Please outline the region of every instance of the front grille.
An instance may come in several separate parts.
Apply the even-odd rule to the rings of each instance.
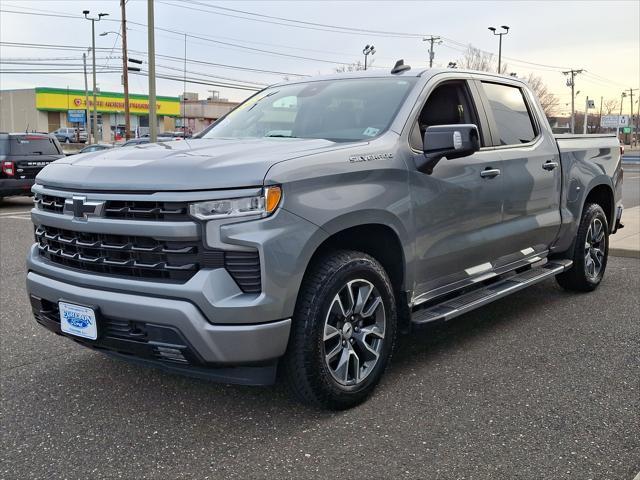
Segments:
[[[34,202],[37,208],[47,211],[62,214],[64,208],[65,198],[61,197],[57,197],[48,195],[38,194],[34,194]]]
[[[82,271],[147,280],[184,282],[188,280],[201,268],[225,268],[244,293],[259,293],[261,289],[261,274],[259,253],[255,251],[227,251],[215,249],[205,249],[200,241],[177,241],[159,240],[149,237],[117,235],[74,231],[43,225],[38,225],[35,231],[35,240],[41,255],[52,262],[62,266]]]
[[[198,241],[173,241],[157,240],[149,237],[129,236],[73,231],[42,225],[36,228],[35,235],[36,242],[42,255],[52,262],[76,269],[112,275],[135,277],[141,279],[160,279],[183,282],[189,279],[201,268],[223,268],[225,252],[221,250],[204,250]]]
[[[188,213],[188,203],[182,202],[130,201],[112,200],[107,200],[105,205],[104,216],[111,219],[132,220],[175,221],[190,221],[192,220]],[[33,198],[37,208],[46,211],[60,214],[64,214],[65,197],[54,196],[37,193]]]

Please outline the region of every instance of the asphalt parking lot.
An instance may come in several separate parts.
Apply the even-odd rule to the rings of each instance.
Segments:
[[[85,349],[38,326],[32,318],[24,289],[24,257],[32,239],[28,199],[11,199],[0,203],[0,288],[1,422],[0,479],[54,478],[197,479],[231,478],[518,479],[633,479],[640,467],[640,260],[611,258],[605,281],[595,293],[578,295],[564,292],[550,280],[450,322],[401,339],[399,349],[378,391],[366,404],[347,412],[327,413],[306,408],[291,401],[283,387],[257,388],[217,385],[123,363]]]

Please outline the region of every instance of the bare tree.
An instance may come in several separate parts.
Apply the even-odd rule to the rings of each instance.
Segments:
[[[459,68],[482,71],[493,72],[497,71],[497,62],[493,54],[481,50],[471,45],[469,45],[462,58],[456,61],[458,69]],[[500,74],[506,74],[509,65],[503,62],[500,69]]]
[[[494,69],[493,64],[494,63],[492,54],[483,51],[471,45],[469,45],[462,58],[456,61],[458,68],[468,69],[482,71],[491,71]]]
[[[545,114],[547,118],[551,118],[556,114],[559,104],[557,96],[550,92],[546,84],[542,81],[541,77],[534,75],[532,72],[526,79],[529,86],[534,92],[538,98]]]
[[[342,64],[334,68],[335,72],[338,73],[350,72],[364,70],[364,64],[360,61],[348,64]],[[368,66],[370,67],[373,63],[373,58]]]
[[[603,115],[610,115],[614,114],[619,111],[619,101],[615,99],[607,99],[603,104]]]

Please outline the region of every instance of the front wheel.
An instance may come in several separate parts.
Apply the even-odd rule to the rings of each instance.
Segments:
[[[608,242],[609,228],[606,216],[601,206],[597,204],[586,204],[584,210],[577,234],[572,257],[573,264],[571,268],[556,277],[560,286],[568,290],[586,292],[595,290],[600,283],[604,275],[608,257]]]
[[[397,317],[393,288],[383,267],[373,258],[363,253],[354,251],[338,251],[321,258],[304,278],[294,316],[288,349],[283,364],[286,379],[292,392],[304,403],[336,410],[349,408],[362,402],[370,395],[379,381],[389,361],[395,340]]]

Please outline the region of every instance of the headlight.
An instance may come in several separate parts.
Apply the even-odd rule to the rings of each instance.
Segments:
[[[208,220],[248,216],[257,216],[264,217],[268,216],[274,212],[278,206],[282,195],[280,186],[271,186],[263,188],[263,193],[257,196],[207,201],[190,204],[189,209],[190,215],[195,218],[202,220]]]

